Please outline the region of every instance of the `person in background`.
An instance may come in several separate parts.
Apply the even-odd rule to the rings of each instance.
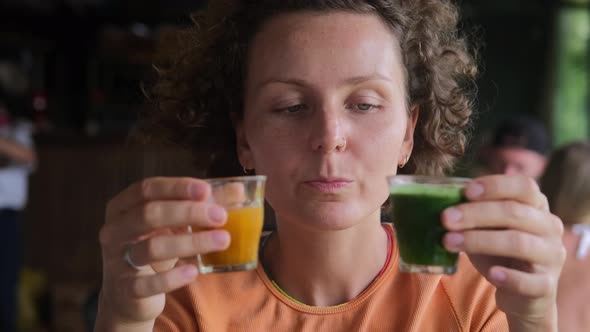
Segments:
[[[557,150],[551,155],[545,173],[540,180],[541,189],[547,196],[551,211],[561,218],[565,226],[563,241],[568,254],[559,282],[557,295],[560,332],[590,331],[590,269],[590,142],[576,142],[563,147]]]
[[[17,307],[16,298],[19,274],[21,265],[20,260],[21,239],[19,217],[27,202],[28,177],[36,162],[36,156],[33,144],[31,123],[23,118],[14,116],[15,112],[10,108],[8,95],[0,91],[0,266],[1,270],[0,277],[0,331],[7,332],[16,331]]]
[[[487,146],[483,148],[479,157],[483,165],[483,173],[492,174],[500,174],[513,175],[518,174],[528,176],[537,180],[542,175],[547,161],[547,155],[550,150],[550,140],[545,126],[540,122],[533,118],[522,115],[505,118],[495,129]]]

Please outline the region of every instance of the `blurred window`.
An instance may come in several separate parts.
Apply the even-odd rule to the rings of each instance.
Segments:
[[[556,67],[553,103],[552,121],[554,140],[556,146],[580,139],[590,139],[590,0],[571,0],[565,2],[558,12],[556,28]]]

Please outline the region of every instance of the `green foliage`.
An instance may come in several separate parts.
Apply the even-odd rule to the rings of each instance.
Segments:
[[[558,18],[557,62],[556,67],[557,71],[553,105],[552,120],[555,146],[580,139],[588,139],[590,135],[590,111],[588,107],[590,73],[589,60],[590,52],[589,48],[590,42],[590,11],[584,8],[577,8],[573,7],[561,9]]]

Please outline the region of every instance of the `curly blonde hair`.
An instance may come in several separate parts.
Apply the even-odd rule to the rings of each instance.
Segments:
[[[417,126],[413,156],[403,171],[418,174],[442,174],[451,169],[456,159],[463,155],[466,147],[473,106],[474,81],[477,73],[474,57],[469,52],[466,41],[458,33],[458,10],[452,2],[447,0],[217,0],[211,2],[209,9],[192,17],[195,25],[181,34],[181,50],[174,61],[158,70],[159,78],[151,92],[151,99],[156,107],[143,118],[139,127],[142,138],[146,141],[170,142],[187,147],[200,156],[206,155],[211,157],[213,175],[233,175],[241,173],[235,149],[235,135],[229,115],[235,113],[239,119],[243,114],[244,78],[250,42],[263,24],[276,15],[301,11],[315,11],[319,12],[340,11],[377,15],[388,25],[399,40],[405,67],[408,105],[420,107],[420,115]]]

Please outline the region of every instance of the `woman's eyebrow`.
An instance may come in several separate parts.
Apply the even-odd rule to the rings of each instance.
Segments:
[[[257,89],[260,89],[267,85],[277,83],[294,85],[302,87],[307,87],[313,85],[313,84],[303,79],[295,77],[277,77],[273,78],[270,78],[258,84]],[[369,81],[376,80],[380,80],[389,82],[393,83],[393,80],[389,77],[385,75],[378,73],[373,73],[373,74],[350,77],[342,81],[339,85],[354,85]]]

